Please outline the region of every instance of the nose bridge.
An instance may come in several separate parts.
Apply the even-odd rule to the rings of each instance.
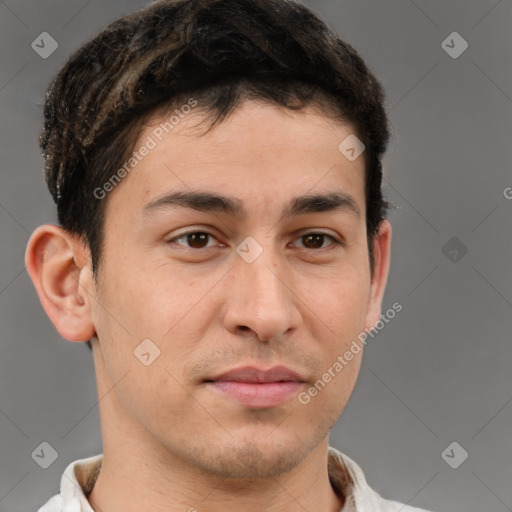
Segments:
[[[290,328],[296,326],[299,318],[293,299],[289,274],[286,268],[285,260],[281,256],[270,236],[258,235],[258,240],[254,237],[248,237],[235,249],[239,257],[235,264],[235,284],[232,290],[234,294],[229,302],[231,312],[229,316],[233,329],[241,326],[248,327],[257,333],[261,339],[270,339],[280,336]]]
[[[253,275],[253,279],[252,281],[258,292],[264,296],[266,300],[281,301],[289,299],[285,282],[282,265],[275,262],[275,256],[270,256],[270,258],[262,258],[260,262],[255,262],[256,264],[251,271]]]
[[[259,243],[253,236],[248,236],[237,248],[237,253],[243,261],[239,261],[240,269],[240,273],[247,282],[248,286],[253,288],[253,296],[265,298],[268,300],[283,300],[287,298],[286,288],[283,283],[283,273],[285,270],[282,264],[282,259],[276,251],[275,245],[269,236],[258,235]]]

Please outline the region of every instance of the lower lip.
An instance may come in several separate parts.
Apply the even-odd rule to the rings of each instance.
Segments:
[[[253,383],[234,381],[215,381],[210,383],[214,388],[227,395],[242,404],[248,406],[262,408],[276,406],[283,403],[299,391],[304,385],[304,383],[292,381],[261,383]]]

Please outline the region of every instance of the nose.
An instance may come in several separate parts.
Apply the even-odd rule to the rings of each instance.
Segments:
[[[251,331],[256,334],[261,341],[272,341],[292,332],[298,328],[301,322],[301,315],[297,305],[301,301],[295,289],[292,274],[273,252],[271,248],[265,248],[260,256],[250,264],[242,258],[237,258],[234,269],[230,274],[230,284],[227,291],[226,307],[224,321],[227,329],[232,333],[237,335]]]

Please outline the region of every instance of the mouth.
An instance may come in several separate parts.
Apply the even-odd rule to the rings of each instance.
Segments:
[[[278,406],[289,399],[305,386],[306,382],[300,375],[284,366],[279,366],[268,369],[247,366],[230,370],[205,381],[212,390],[243,405],[255,408],[265,408]]]

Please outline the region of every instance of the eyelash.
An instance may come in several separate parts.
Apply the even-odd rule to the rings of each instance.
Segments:
[[[333,243],[332,242],[332,247],[329,246],[326,248],[308,249],[316,252],[333,250],[337,246],[343,246],[344,242],[337,240],[334,236],[327,233],[319,232],[315,231],[312,231],[301,234],[297,239],[303,238],[309,235],[322,235],[331,239]],[[178,236],[168,240],[168,244],[172,242],[176,243],[176,241],[187,237],[187,235],[202,233],[212,237],[217,238],[215,236],[207,231],[201,230],[191,230],[183,233]],[[188,249],[192,249],[196,251],[207,250],[210,247],[204,247],[199,249],[195,249],[191,247],[183,246]],[[182,243],[177,245],[183,245]]]

